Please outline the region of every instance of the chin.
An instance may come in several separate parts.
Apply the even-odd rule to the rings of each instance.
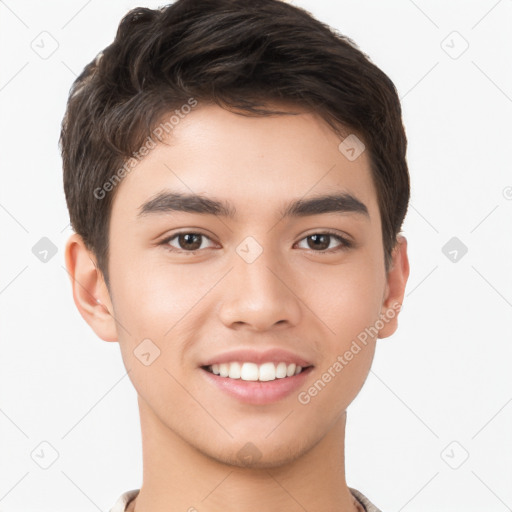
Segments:
[[[211,453],[204,453],[210,458],[220,463],[237,468],[246,469],[269,469],[282,467],[291,463],[309,451],[315,445],[307,446],[295,442],[293,446],[268,442],[262,443],[254,443],[249,441],[242,445],[240,449],[233,451],[227,449],[223,452]]]

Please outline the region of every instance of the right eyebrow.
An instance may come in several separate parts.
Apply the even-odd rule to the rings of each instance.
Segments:
[[[225,217],[234,218],[236,213],[236,209],[228,203],[194,194],[187,194],[175,192],[162,191],[152,199],[144,203],[139,209],[139,217],[149,214],[156,213],[167,213],[173,211],[204,214],[217,215]]]

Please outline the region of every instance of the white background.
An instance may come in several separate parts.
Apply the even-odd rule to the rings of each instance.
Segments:
[[[511,377],[512,249],[512,173],[511,164],[512,66],[512,1],[321,1],[293,1],[351,38],[394,82],[402,99],[413,194],[403,231],[409,242],[411,272],[397,334],[378,342],[373,368],[363,389],[349,409],[346,444],[347,484],[364,492],[382,511],[475,511],[500,512],[512,509],[512,381]],[[1,166],[0,217],[1,251],[0,282],[0,511],[107,511],[122,492],[141,486],[141,447],[136,396],[122,364],[117,343],[101,342],[76,312],[63,259],[64,244],[71,232],[62,187],[61,161],[57,143],[69,87],[82,68],[113,39],[120,18],[138,4],[157,8],[159,2],[42,1],[0,0],[0,150]],[[31,251],[40,238],[47,237],[59,248],[56,255],[44,264]],[[453,236],[468,247],[468,252],[454,263],[441,250]],[[49,461],[53,450],[40,442],[51,443],[59,458],[47,469],[42,469],[30,455],[34,450]],[[46,49],[58,44],[56,51],[44,60],[33,50],[44,36]]]

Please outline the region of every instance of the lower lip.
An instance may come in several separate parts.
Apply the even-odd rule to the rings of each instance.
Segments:
[[[239,379],[231,379],[213,374],[202,368],[200,369],[207,379],[221,390],[242,402],[257,405],[262,405],[276,402],[286,397],[295,391],[303,385],[306,378],[313,369],[313,367],[309,367],[297,375],[265,382],[255,381],[246,381]]]

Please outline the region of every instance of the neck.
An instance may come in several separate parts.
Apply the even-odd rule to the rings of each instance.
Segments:
[[[174,433],[156,417],[143,400],[139,398],[143,451],[143,484],[138,495],[128,510],[136,512],[172,512],[176,511],[199,512],[229,512],[243,510],[247,512],[259,512],[263,510],[269,512],[286,511],[323,510],[346,512],[354,512],[361,510],[346,485],[344,463],[344,444],[346,413],[342,414],[327,435],[309,451],[286,465],[261,469],[230,466],[213,459],[196,449]]]

